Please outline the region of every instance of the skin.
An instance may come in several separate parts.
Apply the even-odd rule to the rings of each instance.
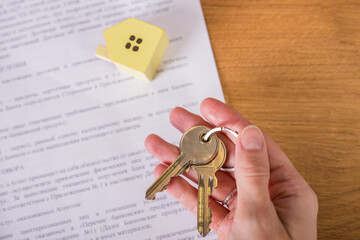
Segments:
[[[271,138],[261,130],[253,125],[239,113],[227,105],[217,100],[209,98],[203,101],[200,108],[202,114],[206,120],[197,115],[193,114],[182,108],[174,108],[170,114],[170,120],[173,126],[183,133],[188,129],[197,125],[201,125],[211,128],[219,126],[226,126],[238,132],[239,136],[236,140],[232,135],[224,133],[217,134],[226,145],[227,157],[224,167],[235,167],[235,173],[217,171],[216,176],[218,180],[218,188],[214,189],[209,203],[213,215],[210,227],[217,232],[219,239],[244,239],[248,240],[255,239],[304,239],[311,240],[317,238],[317,223],[318,201],[315,193],[297,171],[285,154]],[[165,141],[156,135],[152,134],[145,139],[146,150],[162,162],[154,170],[155,177],[158,178],[179,154],[179,148]],[[197,210],[197,190],[181,177],[173,178],[167,188],[168,193],[175,197],[182,205],[195,215]],[[227,208],[220,204],[236,187],[238,192],[229,200]],[[197,183],[197,175],[192,169],[184,174],[191,181]]]

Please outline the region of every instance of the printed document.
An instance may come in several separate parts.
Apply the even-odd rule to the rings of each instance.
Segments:
[[[145,200],[145,191],[154,181],[153,169],[160,162],[144,150],[144,141],[147,135],[154,133],[174,144],[178,144],[182,135],[169,122],[169,112],[178,105],[199,114],[199,105],[204,98],[211,97],[224,100],[200,2],[195,0],[35,0],[29,1],[3,0],[0,4],[0,240],[51,239],[57,240],[80,239],[94,240],[115,239],[157,240],[168,239],[200,239],[196,225],[196,218],[165,191],[157,194],[154,201]],[[113,64],[96,58],[95,51],[99,44],[105,45],[103,31],[129,17],[134,17],[165,29],[170,42],[153,81],[149,82],[120,73]],[[205,239],[217,239],[216,233],[212,231]]]

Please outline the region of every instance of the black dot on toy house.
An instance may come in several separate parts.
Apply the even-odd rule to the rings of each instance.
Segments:
[[[139,37],[136,41],[136,43],[141,44],[143,40],[140,38]]]
[[[131,35],[129,39],[132,41],[134,41],[135,40],[135,36],[133,35]]]
[[[134,46],[133,49],[133,51],[137,52],[139,49],[139,47],[138,46]]]
[[[131,43],[127,42],[129,43],[126,43],[125,48],[128,49],[131,47]]]

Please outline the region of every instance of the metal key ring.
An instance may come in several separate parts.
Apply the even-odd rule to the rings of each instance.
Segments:
[[[208,141],[210,136],[211,135],[217,132],[224,131],[230,132],[236,139],[238,136],[238,132],[235,131],[229,128],[225,127],[217,127],[212,129],[203,137],[204,142],[205,141]],[[221,171],[230,172],[234,172],[234,168],[220,168]]]

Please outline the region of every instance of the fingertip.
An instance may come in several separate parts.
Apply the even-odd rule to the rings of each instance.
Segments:
[[[222,102],[214,98],[210,98],[210,97],[205,99],[201,102],[200,106],[200,110],[202,114],[210,109],[215,105],[219,103],[220,103],[224,104]]]
[[[157,135],[152,133],[148,135],[145,140],[144,143],[145,146],[151,143],[151,142],[154,137],[155,136]]]
[[[206,98],[201,102],[200,107],[203,106],[205,106],[210,103],[214,101],[218,101],[218,100],[214,98],[209,97],[207,98]]]
[[[183,110],[185,108],[180,107],[176,106],[178,107],[173,108],[170,113],[170,116],[176,112],[179,111]]]
[[[173,121],[171,120],[176,119],[177,116],[182,113],[184,109],[185,110],[184,108],[180,107],[174,107],[176,108],[172,109],[169,115],[170,121]]]
[[[226,126],[236,131],[241,132],[243,128],[251,123],[243,117],[240,113],[233,108],[226,104],[216,99],[208,99],[204,100],[200,108],[202,114],[212,125],[217,126]]]
[[[174,109],[173,109],[170,114],[170,120],[171,124],[181,132],[183,133],[193,126],[201,125],[206,126],[210,126],[204,119],[197,115],[183,108],[179,107],[178,107]]]
[[[186,110],[180,107],[177,107],[175,108],[171,111],[169,115],[169,119],[171,124],[176,127],[177,126],[179,125],[179,119],[181,119],[181,117]],[[181,120],[180,121],[181,123]]]
[[[216,99],[212,98],[208,98],[204,100],[200,106],[200,110],[202,115],[209,121],[213,124],[218,122],[220,117],[222,118],[222,116],[220,114],[220,112],[224,112],[225,109],[229,109],[230,107],[224,103]]]
[[[152,153],[154,152],[154,148],[155,144],[153,143],[155,143],[157,138],[160,138],[155,134],[151,134],[147,136],[144,142],[145,149],[149,152]]]
[[[155,178],[161,177],[159,176],[168,168],[163,164],[158,164],[154,169],[154,174]]]
[[[265,141],[264,136],[261,130],[257,126],[253,125],[247,125],[243,130],[240,137],[242,149],[243,149],[247,151],[258,151],[262,150],[264,145],[265,145]]]

